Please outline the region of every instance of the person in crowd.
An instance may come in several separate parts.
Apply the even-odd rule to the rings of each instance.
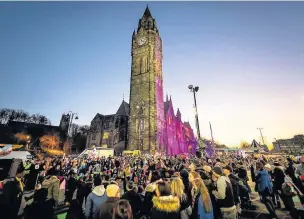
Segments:
[[[72,201],[73,197],[73,195],[76,189],[77,189],[77,185],[78,183],[76,179],[77,173],[73,171],[76,171],[74,170],[70,172],[70,176],[68,180],[67,179],[66,188],[65,196],[66,198],[66,202],[70,203]],[[75,162],[73,165],[75,166]],[[73,168],[75,168],[74,166]]]
[[[122,199],[128,200],[132,208],[132,210],[134,218],[136,218],[139,216],[141,205],[142,207],[142,201],[140,195],[136,192],[138,192],[138,188],[136,187],[132,181],[129,181],[126,187],[127,190],[128,191],[123,194]]]
[[[112,219],[133,219],[133,215],[131,206],[127,200],[119,200],[115,207],[113,209],[113,214]]]
[[[107,200],[106,191],[103,185],[101,185],[101,178],[98,179],[100,180],[95,180],[94,183],[94,188],[92,192],[88,195],[85,207],[85,215],[87,219],[97,219],[99,218],[100,206]]]
[[[251,189],[248,183],[249,179],[248,178],[247,170],[245,166],[240,166],[238,169],[238,176],[240,180],[239,183],[239,189],[240,205],[241,209],[245,209],[249,210],[254,208],[253,207],[250,196],[251,190]]]
[[[233,191],[234,203],[237,206],[239,203],[240,202],[239,197],[239,183],[240,179],[235,175],[233,174],[233,170],[230,165],[226,165],[223,169],[223,172],[226,177],[228,177],[231,183]]]
[[[150,183],[152,184],[148,184],[145,189],[145,194],[141,209],[140,211],[141,217],[148,218],[152,217],[151,216],[151,212],[153,205],[152,199],[156,194],[155,192],[156,188],[156,184]]]
[[[180,211],[181,219],[189,219],[192,213],[192,207],[188,200],[188,198],[186,194],[184,192],[184,185],[182,179],[178,176],[174,176],[171,182],[171,191],[172,195],[178,197],[180,201],[180,206],[181,204]]]
[[[188,203],[191,207],[192,203],[192,185],[189,181],[189,173],[186,169],[182,169],[180,172],[180,176],[183,182],[184,188],[184,192],[187,196],[188,200]]]
[[[87,195],[88,196],[90,194],[91,188],[85,181],[85,177],[80,177],[79,180],[77,190],[77,194],[76,196],[78,201],[81,206],[83,205],[84,199],[86,204]]]
[[[212,193],[215,197],[220,208],[222,216],[223,219],[236,219],[237,217],[237,210],[233,200],[234,200],[233,191],[232,185],[228,177],[224,176],[222,168],[219,166],[215,166],[213,169],[212,175],[212,179],[215,183],[216,185],[216,189],[212,191]]]
[[[56,176],[48,175],[43,181],[41,185],[41,188],[47,189],[48,193],[48,194],[47,198],[49,199],[53,198],[55,202],[55,206],[57,206],[59,202],[59,193],[60,181]]]
[[[193,204],[193,208],[192,212],[191,219],[204,219],[202,218],[210,219],[214,219],[213,209],[211,199],[208,190],[203,181],[201,178],[199,173],[192,171],[194,172],[190,172],[189,177],[190,182],[193,184],[193,197],[194,195]]]
[[[291,178],[294,183],[297,183],[297,179],[295,175],[295,172],[296,168],[295,168],[293,160],[289,157],[287,159],[288,165],[287,163],[287,167],[285,171],[286,175],[287,175]]]
[[[179,198],[171,195],[171,188],[169,183],[165,182],[158,182],[156,186],[156,196],[154,196],[152,200],[153,204],[153,207],[151,213],[151,219],[180,219],[180,203]]]
[[[286,181],[285,179],[289,178],[292,182],[292,178],[287,175],[285,175],[284,170],[284,168],[280,163],[276,162],[274,163],[273,178],[273,185],[274,191],[276,191],[278,195],[279,195],[283,202],[285,207],[286,208],[282,210],[292,211],[295,207],[295,206],[292,196],[293,198],[293,194],[291,194],[283,188],[284,183],[286,184],[287,189],[288,189],[293,185],[288,185],[288,183],[285,183]]]
[[[257,162],[256,165],[257,174],[256,177],[256,184],[255,189],[259,194],[262,203],[265,204],[266,207],[270,214],[272,218],[278,218],[275,211],[275,207],[271,199],[271,195],[273,191],[273,186],[270,180],[269,174],[267,170],[264,169],[264,166],[262,162]]]
[[[66,219],[86,219],[85,215],[83,211],[82,206],[77,199],[75,199],[71,201],[68,212],[67,211]]]
[[[54,199],[47,199],[48,194],[48,190],[44,188],[37,190],[34,194],[34,196],[32,204],[26,206],[24,210],[24,219],[42,219],[40,218],[47,219],[53,219],[54,209],[53,209],[55,204]]]
[[[113,184],[109,185],[108,184],[106,191],[107,199],[100,207],[100,215],[99,219],[112,219],[113,215],[113,209],[117,204],[121,196],[120,189],[117,185]]]
[[[19,210],[22,200],[23,193],[24,189],[24,185],[22,181],[23,174],[24,170],[24,166],[21,162],[17,170],[16,175],[15,177],[9,178],[4,180],[3,184],[3,193],[1,199],[1,208],[6,210],[1,210],[1,217],[5,218],[16,219],[18,215]]]

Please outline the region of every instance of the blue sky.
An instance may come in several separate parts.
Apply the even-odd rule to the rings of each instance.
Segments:
[[[215,140],[234,146],[242,140],[250,141],[255,138],[260,141],[257,127],[263,127],[267,141],[271,142],[274,137],[290,137],[295,134],[304,132],[304,2],[148,2],[152,15],[156,19],[163,42],[163,60],[164,92],[172,96],[175,110],[179,107],[183,118],[194,124],[193,98],[187,87],[190,83],[201,87],[197,95],[201,132],[203,136],[210,137],[208,121],[212,123]],[[89,124],[96,113],[109,114],[115,113],[121,103],[123,95],[128,102],[129,96],[131,35],[145,9],[147,2],[0,2],[0,108],[23,109],[31,113],[40,113],[50,118],[53,124],[58,125],[62,113],[70,110],[79,113],[79,124]]]

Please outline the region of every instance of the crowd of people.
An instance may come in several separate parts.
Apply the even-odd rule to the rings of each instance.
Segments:
[[[75,219],[201,219],[239,219],[240,212],[246,210],[253,210],[257,207],[252,203],[250,195],[253,189],[258,193],[261,201],[266,207],[271,218],[279,218],[276,212],[278,208],[289,211],[293,218],[298,218],[293,196],[299,195],[302,199],[302,181],[304,174],[304,156],[297,160],[287,157],[272,158],[249,156],[245,158],[232,154],[214,158],[201,158],[194,156],[182,156],[168,157],[144,156],[138,157],[124,156],[83,159],[67,157],[39,157],[19,166],[16,177],[5,179],[3,190],[1,218],[10,219],[17,219],[24,190],[34,190],[33,195],[24,197],[27,201],[32,199],[32,203],[27,205],[24,210],[21,218],[28,219],[53,219],[55,215],[55,209],[64,204],[70,207],[67,212],[58,216],[58,218]],[[60,192],[64,193],[65,200],[60,200]],[[251,182],[255,182],[255,187],[251,187]]]

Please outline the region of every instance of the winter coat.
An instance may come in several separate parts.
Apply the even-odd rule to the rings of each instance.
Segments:
[[[160,197],[154,196],[152,200],[153,204],[153,206],[151,214],[151,219],[180,219],[180,202],[178,198],[177,197],[169,196],[162,196]]]
[[[255,188],[258,193],[262,195],[269,195],[271,194],[273,190],[273,186],[270,180],[269,174],[267,170],[261,169],[263,170],[258,171],[256,178],[256,188]]]
[[[285,175],[284,170],[283,172],[283,168],[284,167],[278,166],[274,168],[273,173],[273,185],[276,190],[282,190],[282,184],[284,183]]]
[[[119,198],[116,198],[110,197],[101,205],[100,210],[100,217],[98,218],[103,219],[112,219],[112,215],[113,209],[117,204],[117,203],[119,200]]]
[[[54,205],[54,201],[53,199],[49,199],[41,202],[34,202],[30,205],[26,206],[25,210],[24,211],[24,219],[42,219],[40,218],[47,219],[52,219],[53,217],[54,211],[53,209]]]
[[[181,204],[180,211],[181,219],[189,219],[189,217],[192,213],[192,207],[188,200],[188,198],[186,194],[184,192],[184,196],[181,200],[180,198],[180,206]]]
[[[146,192],[144,198],[142,206],[140,210],[141,216],[146,215],[144,216],[150,217],[151,215],[151,210],[153,206],[153,202],[152,201],[154,194],[155,193],[150,192]]]
[[[139,212],[141,208],[142,202],[140,197],[138,193],[137,193],[132,190],[128,191],[122,196],[122,199],[128,200],[131,206],[133,215],[134,216],[138,215]]]
[[[98,219],[99,217],[99,213],[101,205],[106,201],[107,197],[105,191],[105,189],[103,185],[101,185],[96,187],[95,187],[92,192],[88,195],[86,203],[85,212],[85,216],[91,219]]]
[[[240,179],[235,175],[234,174],[230,174],[228,177],[230,180],[232,186],[234,198],[234,201],[236,205],[239,203],[239,183]]]
[[[49,199],[53,198],[56,204],[57,203],[58,203],[59,198],[59,194],[60,180],[55,176],[48,176],[42,183],[41,189],[42,188],[44,188],[48,190],[48,194],[47,198]]]
[[[6,219],[7,218],[15,219],[17,216],[22,200],[23,191],[22,188],[16,178],[14,178],[16,177],[4,180],[3,192],[1,196],[1,209],[6,209],[2,211],[1,212],[0,216]]]

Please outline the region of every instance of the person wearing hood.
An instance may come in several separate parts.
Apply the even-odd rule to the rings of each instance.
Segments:
[[[262,162],[257,162],[256,165],[257,174],[256,177],[256,181],[255,190],[258,192],[261,199],[261,201],[266,207],[270,214],[272,218],[278,218],[275,211],[275,207],[270,197],[273,191],[273,185],[272,185],[268,171],[264,169],[264,166]]]
[[[95,187],[94,188],[92,192],[88,195],[85,208],[85,215],[87,219],[97,219],[99,218],[100,206],[106,201],[107,197],[105,191],[106,191],[103,185],[101,185],[101,180],[99,177],[99,180],[95,179],[94,184]]]
[[[166,182],[158,182],[156,186],[156,196],[154,196],[152,200],[153,204],[153,206],[151,214],[151,219],[180,219],[180,203],[179,198],[171,195],[171,189],[170,185]]]
[[[113,210],[119,201],[119,200],[121,196],[120,189],[117,185],[113,184],[109,184],[111,185],[108,185],[106,191],[107,199],[100,207],[100,212],[99,219],[112,219],[113,215]]]
[[[43,190],[43,188],[47,189],[48,193],[48,194],[47,198],[49,199],[53,198],[55,202],[55,206],[59,205],[58,204],[59,198],[59,194],[60,180],[55,176],[47,176],[42,183],[41,189],[42,188]]]

